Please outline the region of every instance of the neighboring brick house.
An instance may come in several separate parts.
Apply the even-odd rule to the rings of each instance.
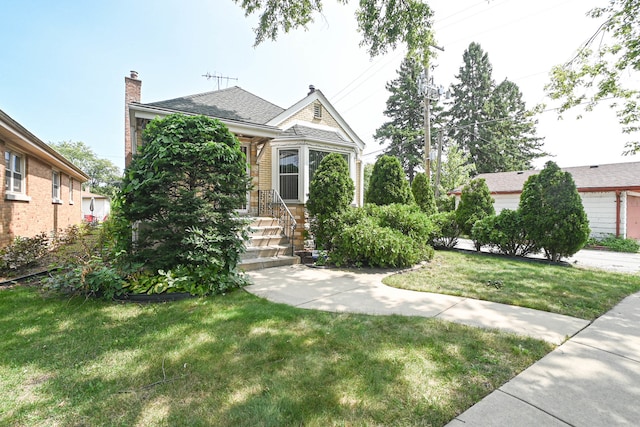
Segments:
[[[150,103],[140,103],[141,82],[133,71],[130,77],[125,77],[125,157],[127,166],[142,141],[141,135],[147,123],[152,119],[174,113],[209,116],[221,120],[237,136],[248,159],[250,175],[253,179],[254,191],[250,192],[245,210],[246,214],[256,214],[259,206],[259,193],[268,190],[274,190],[278,192],[300,225],[304,224],[305,216],[304,204],[307,200],[310,181],[320,161],[326,154],[334,152],[342,154],[349,164],[350,174],[356,188],[353,204],[359,206],[363,203],[363,166],[362,156],[365,145],[320,91],[310,86],[307,96],[288,108],[281,108],[237,86],[226,89]],[[302,233],[298,233],[295,242],[297,248],[302,247]]]
[[[31,237],[42,232],[52,234],[73,224],[79,224],[82,220],[82,208],[81,185],[90,178],[65,158],[35,136],[0,109],[0,149],[4,154],[4,161],[0,171],[5,180],[0,197],[0,247],[6,246],[16,237]]]
[[[608,235],[612,235],[640,240],[640,161],[630,163],[621,163],[562,168],[562,170],[571,174],[581,197],[584,208],[589,220],[592,237],[604,237]],[[539,173],[539,170],[520,171],[480,174],[476,178],[484,178],[495,201],[494,206],[497,213],[506,208],[514,210],[518,208],[519,200],[525,181],[532,175]],[[459,201],[460,189],[453,192]]]

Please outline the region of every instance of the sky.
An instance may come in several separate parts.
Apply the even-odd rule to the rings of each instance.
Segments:
[[[372,139],[376,129],[388,119],[383,114],[389,93],[384,85],[395,77],[406,51],[403,46],[372,59],[360,44],[354,14],[357,0],[345,6],[334,0],[324,0],[324,11],[307,27],[253,47],[257,16],[245,17],[243,9],[231,0],[101,0],[87,1],[4,0],[0,39],[4,41],[0,61],[0,109],[45,142],[84,141],[99,157],[109,159],[120,168],[124,167],[124,78],[134,69],[142,81],[142,102],[154,102],[237,85],[285,109],[306,96],[310,84],[321,90],[366,145],[365,161],[373,163],[384,147]],[[552,66],[566,62],[601,23],[584,15],[593,7],[606,5],[609,0],[428,0],[434,12],[434,27],[437,44],[445,49],[435,58],[434,84],[446,86],[456,83],[464,52],[471,42],[478,42],[489,57],[497,84],[506,78],[518,84],[528,108],[544,102],[553,107],[543,91]],[[565,112],[561,121],[553,109],[538,116],[537,135],[545,138],[544,150],[554,156],[536,160],[535,167],[542,167],[546,160],[554,160],[561,167],[640,161],[640,156],[622,156],[625,142],[632,137],[622,134],[613,110],[603,106],[577,120],[581,110]],[[205,74],[224,76],[231,79],[206,79]]]

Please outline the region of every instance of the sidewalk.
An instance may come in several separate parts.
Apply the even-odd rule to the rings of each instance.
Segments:
[[[396,289],[383,285],[380,280],[394,272],[320,269],[298,265],[250,272],[249,276],[254,284],[244,289],[272,301],[308,309],[385,315],[394,314],[430,317],[486,328],[492,328],[545,340],[560,346],[555,350],[450,422],[449,427],[474,426],[586,426],[637,425],[640,415],[640,293],[628,297],[610,311],[593,322],[535,310],[466,298]]]
[[[432,317],[483,328],[494,328],[509,332],[541,339],[558,345],[588,325],[588,321],[542,311],[461,297],[392,288],[382,284],[382,279],[394,272],[379,272],[312,268],[302,265],[256,270],[248,274],[254,284],[245,288],[249,292],[275,302],[282,303],[302,308],[336,312],[345,312],[384,315],[396,314],[410,316]]]

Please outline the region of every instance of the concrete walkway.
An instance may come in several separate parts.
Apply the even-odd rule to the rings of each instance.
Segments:
[[[336,312],[344,312],[383,315],[394,314],[412,316],[432,317],[479,327],[492,328],[545,340],[558,345],[588,325],[588,321],[567,316],[530,309],[461,297],[391,288],[381,283],[382,279],[394,272],[325,269],[313,268],[301,264],[292,266],[272,268],[250,272],[249,276],[254,284],[245,288],[249,292],[275,302],[282,303],[302,308]]]
[[[492,328],[542,339],[560,346],[555,350],[450,422],[450,427],[473,426],[593,426],[638,425],[640,418],[640,304],[640,293],[630,296],[609,312],[590,324],[584,320],[535,310],[466,298],[396,289],[383,285],[380,280],[394,272],[320,269],[298,265],[249,272],[253,285],[246,287],[247,291],[272,301],[308,309],[386,315],[393,314],[432,317],[479,327]],[[638,263],[632,269],[637,272]]]

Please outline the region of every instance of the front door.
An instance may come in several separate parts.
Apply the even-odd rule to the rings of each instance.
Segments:
[[[634,239],[640,239],[640,197],[636,196],[627,196],[627,238]]]

